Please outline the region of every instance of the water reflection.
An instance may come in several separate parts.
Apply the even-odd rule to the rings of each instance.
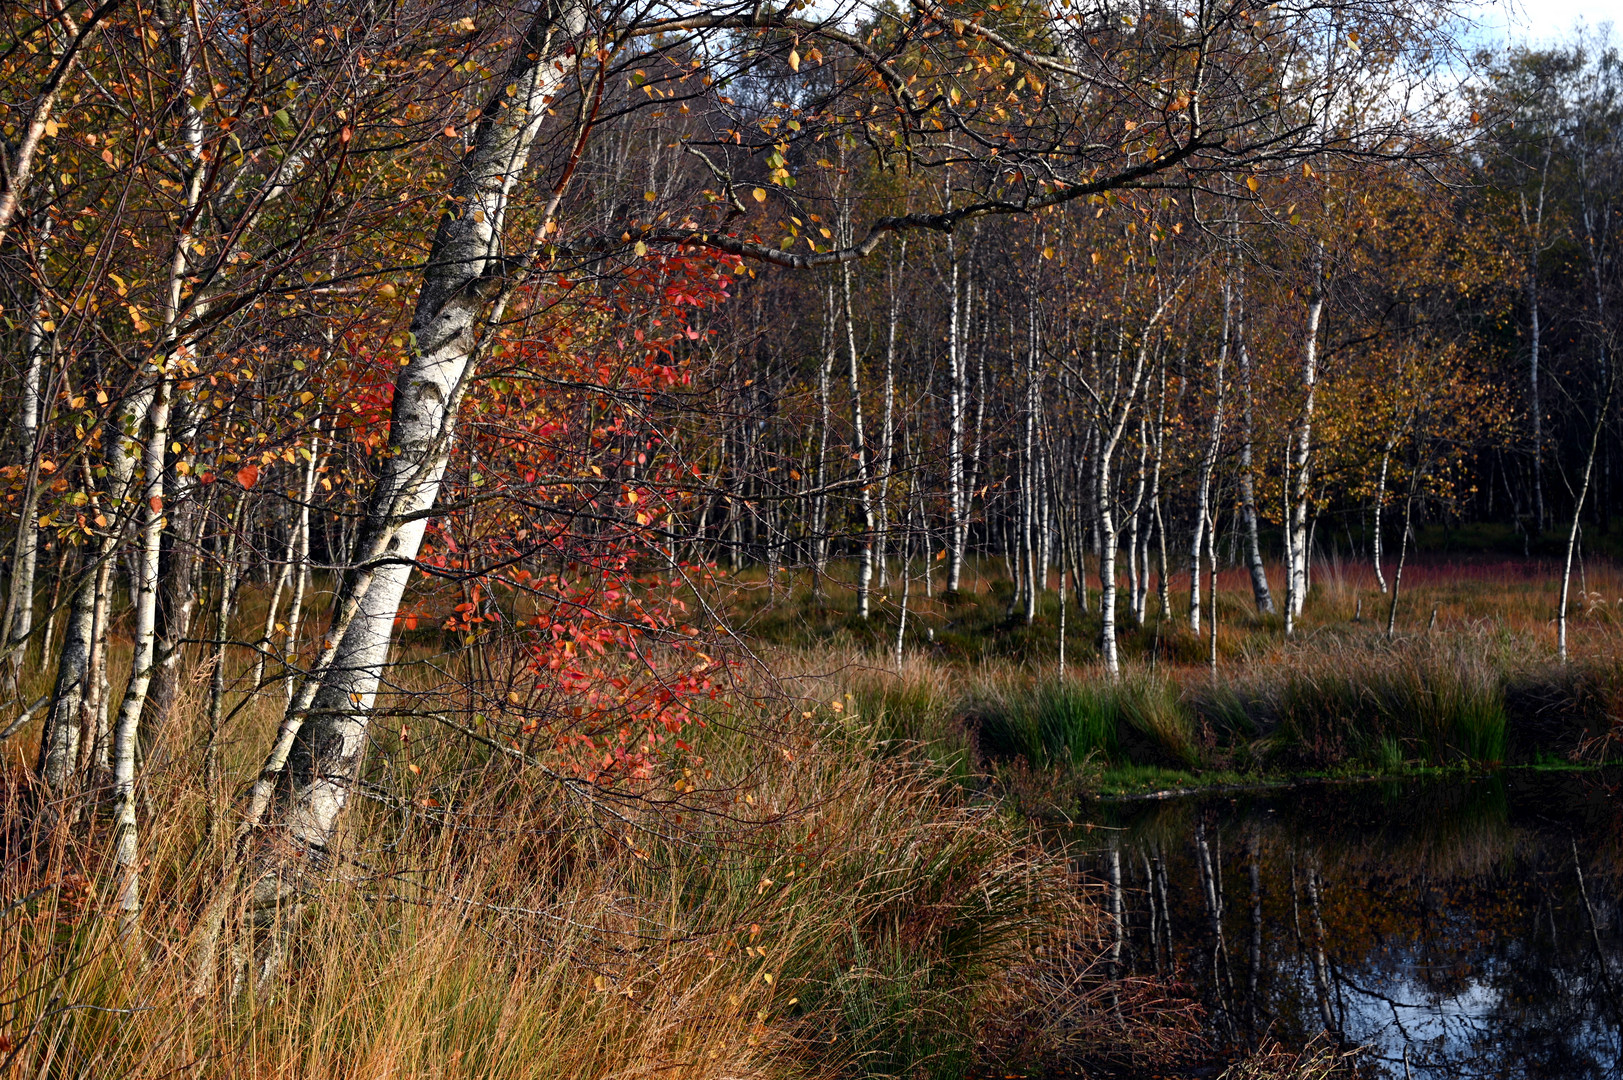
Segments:
[[[1623,1078],[1623,937],[1619,891],[1623,881],[1623,827],[1618,774],[1512,772],[1468,780],[1326,785],[1240,796],[1208,797],[1101,807],[1090,829],[1075,834],[1079,856],[1091,876],[1107,883],[1109,907],[1119,917],[1108,947],[1120,971],[1174,977],[1205,1002],[1212,1037],[1235,1048],[1256,1045],[1264,1034],[1294,1044],[1327,1030],[1348,1044],[1369,1046],[1366,1068],[1372,1077]]]

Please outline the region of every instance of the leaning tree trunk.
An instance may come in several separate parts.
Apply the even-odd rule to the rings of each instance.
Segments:
[[[1575,503],[1566,548],[1560,591],[1558,618],[1558,654],[1561,662],[1566,664],[1568,657],[1568,611],[1572,566],[1580,529],[1582,512],[1591,484],[1594,466],[1606,420],[1617,382],[1615,370],[1609,377],[1606,392],[1597,414],[1578,494]]]
[[[1384,448],[1373,507],[1372,563],[1376,580],[1381,593],[1386,595],[1388,587],[1382,564],[1384,553],[1382,532],[1384,515],[1384,507],[1391,455],[1396,443],[1396,434],[1387,440]]]
[[[331,843],[357,773],[380,680],[388,660],[394,620],[448,462],[479,327],[491,301],[503,288],[502,230],[513,186],[523,173],[530,149],[546,116],[546,104],[573,70],[580,52],[570,47],[584,29],[585,9],[571,0],[545,5],[534,18],[510,68],[482,112],[471,147],[456,171],[445,213],[430,249],[411,328],[417,350],[396,379],[388,451],[354,547],[355,558],[339,589],[328,639],[307,683],[289,709],[248,806],[243,836],[265,812],[285,760],[288,776],[280,788],[285,829],[293,849],[318,855]],[[280,900],[280,883],[263,877],[256,889],[259,902]]]

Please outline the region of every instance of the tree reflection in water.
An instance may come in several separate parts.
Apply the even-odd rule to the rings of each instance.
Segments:
[[[1204,1000],[1212,1038],[1237,1049],[1256,1045],[1266,1035],[1296,1045],[1326,1030],[1347,1044],[1369,1046],[1364,1068],[1371,1076],[1457,1078],[1623,1078],[1623,904],[1623,824],[1618,773],[1509,771],[1478,778],[1305,786],[1286,790],[1100,806],[1089,830],[1073,837],[1084,870],[1110,890],[1109,908],[1122,914],[1112,953],[1119,971],[1177,977]]]

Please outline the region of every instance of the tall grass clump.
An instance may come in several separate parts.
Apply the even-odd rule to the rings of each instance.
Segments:
[[[1075,769],[1094,758],[1110,763],[1126,757],[1188,767],[1198,763],[1200,755],[1190,716],[1181,706],[1173,683],[1142,671],[1114,681],[1077,678],[1050,678],[982,686],[980,699],[972,704],[982,755],[993,761],[1021,758],[1037,768]]]
[[[1502,677],[1492,667],[1462,650],[1434,650],[1380,653],[1342,648],[1285,668],[1272,667],[1203,697],[1196,706],[1217,726],[1232,736],[1243,733],[1261,738],[1257,746],[1261,758],[1301,767],[1330,768],[1352,764],[1389,769],[1411,762],[1434,766],[1462,763],[1488,765],[1504,762],[1507,750],[1507,720]]]
[[[1505,696],[1509,722],[1510,753],[1520,761],[1561,760],[1597,763],[1616,760],[1623,755],[1623,664],[1614,659],[1595,659],[1573,664],[1547,664],[1514,673],[1506,680]]]

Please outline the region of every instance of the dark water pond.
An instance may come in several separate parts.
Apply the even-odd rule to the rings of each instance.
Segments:
[[[1121,912],[1117,963],[1127,972],[1172,975],[1203,1003],[1212,1038],[1237,1050],[1270,1036],[1292,1046],[1326,1031],[1347,1044],[1369,1046],[1364,1069],[1371,1076],[1431,1078],[1621,1078],[1623,1067],[1623,773],[1511,771],[1478,778],[1348,784],[1101,806],[1078,840],[1078,856]]]

